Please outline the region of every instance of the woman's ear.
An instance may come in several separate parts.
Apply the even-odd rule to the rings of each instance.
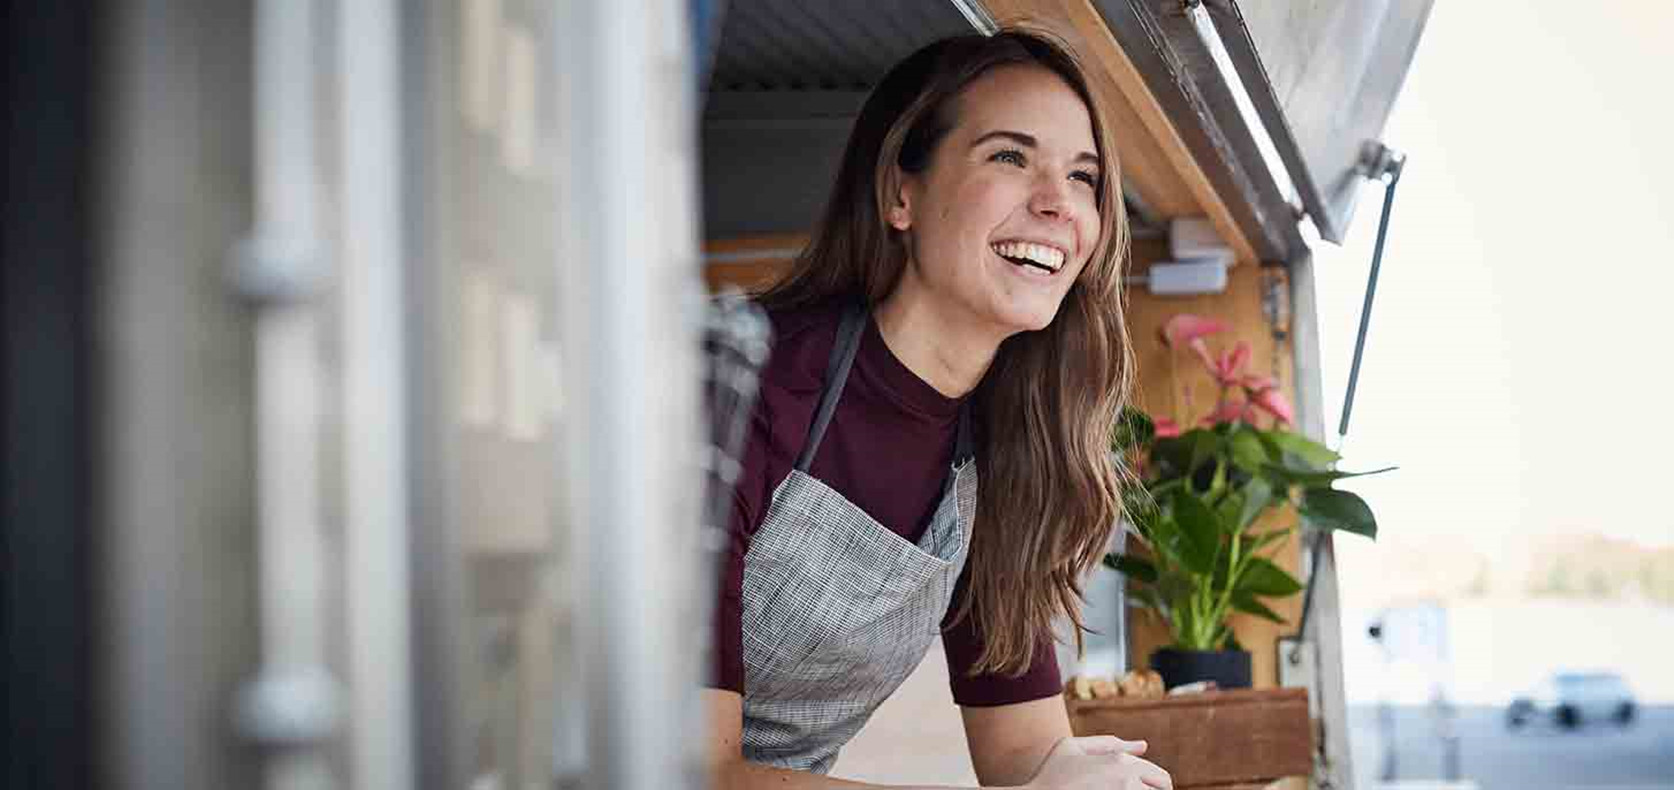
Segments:
[[[886,212],[885,220],[894,230],[903,231],[910,229],[912,222],[912,207],[913,201],[910,195],[909,183],[912,177],[902,172],[898,166],[892,169],[893,199]]]
[[[910,215],[903,205],[898,204],[890,209],[888,219],[888,224],[897,231],[907,231],[910,227]]]

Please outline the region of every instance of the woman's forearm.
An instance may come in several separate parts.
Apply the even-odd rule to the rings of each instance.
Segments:
[[[818,774],[771,767],[743,760],[728,762],[715,768],[714,787],[718,790],[830,790],[838,788],[890,788],[894,790],[966,790],[958,787],[940,785],[914,785],[910,786],[869,784],[834,778]]]

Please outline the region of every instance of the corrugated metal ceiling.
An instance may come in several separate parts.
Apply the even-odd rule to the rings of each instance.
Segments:
[[[809,191],[808,184],[828,184],[849,125],[865,97],[890,67],[924,45],[938,39],[977,31],[953,0],[727,0],[713,62],[705,105],[706,165],[712,174],[705,215],[711,235],[804,230],[812,221],[824,189]],[[1155,236],[1157,221],[1124,184],[1136,236]],[[771,160],[771,166],[761,165],[768,154],[787,145],[803,147],[794,162]],[[793,216],[775,219],[775,209]]]
[[[924,44],[945,37],[975,31],[951,0],[830,0],[826,2],[789,2],[785,0],[728,0],[709,85],[712,91],[864,91],[870,89],[889,67]]]

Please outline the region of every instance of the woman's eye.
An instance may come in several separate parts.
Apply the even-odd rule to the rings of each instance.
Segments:
[[[1013,149],[1005,149],[997,152],[990,157],[990,161],[1003,162],[1020,167],[1024,166],[1025,160],[1022,153]]]
[[[1071,176],[1072,179],[1079,180],[1091,186],[1097,187],[1098,182],[1098,178],[1097,174],[1087,171],[1075,171]]]

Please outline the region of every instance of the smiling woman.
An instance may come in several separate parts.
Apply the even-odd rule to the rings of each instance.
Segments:
[[[1168,785],[1167,775],[1137,756],[1145,747],[1109,739],[1071,739],[1052,644],[1052,622],[1061,616],[1080,626],[1079,580],[1099,559],[1119,512],[1122,471],[1108,452],[1108,435],[1128,391],[1132,365],[1120,300],[1126,233],[1113,150],[1080,67],[1062,44],[1036,33],[1010,31],[944,40],[920,50],[892,69],[870,96],[855,123],[822,222],[785,279],[759,297],[774,323],[775,349],[764,371],[733,505],[731,542],[716,622],[715,674],[710,694],[719,787],[797,781],[818,788],[840,749],[911,671],[941,632],[976,771],[983,783],[1034,787]]]
[[[993,345],[1013,333],[1047,326],[1100,239],[1099,171],[1090,116],[1080,97],[1058,73],[1038,64],[1010,64],[996,67],[969,85],[943,112],[952,113],[959,123],[945,132],[935,162],[910,162],[902,168],[901,189],[887,210],[890,227],[907,235],[910,262],[899,285],[885,303],[929,292],[969,313],[968,318],[988,324]],[[942,207],[943,211],[926,211],[925,206]]]

